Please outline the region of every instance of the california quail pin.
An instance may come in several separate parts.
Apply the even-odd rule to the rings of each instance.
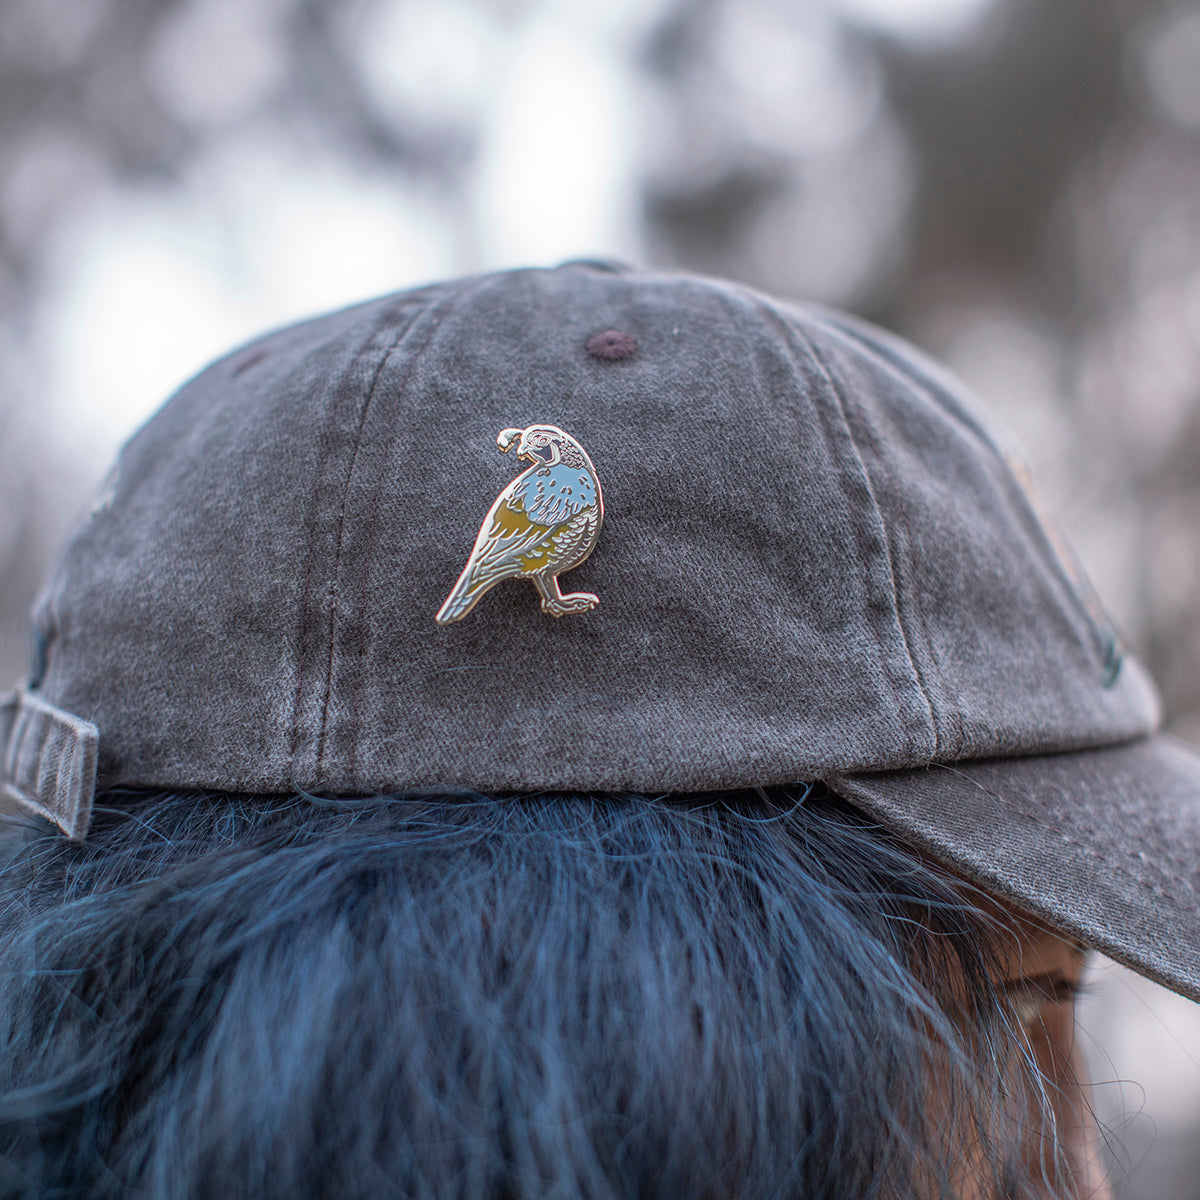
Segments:
[[[553,425],[532,425],[524,429],[506,428],[499,433],[496,444],[506,454],[515,443],[518,458],[532,464],[500,493],[484,519],[466,566],[434,620],[441,626],[463,619],[489,589],[508,578],[527,577],[539,592],[542,612],[555,617],[591,610],[598,602],[598,596],[584,592],[561,594],[557,577],[581,564],[595,548],[603,518],[603,498],[595,469],[583,446],[563,430]]]

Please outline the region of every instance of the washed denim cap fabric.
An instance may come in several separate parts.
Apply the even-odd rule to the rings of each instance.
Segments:
[[[1159,732],[1157,692],[1140,664],[1121,648],[1081,576],[1043,522],[1013,458],[951,377],[898,339],[837,312],[782,303],[735,284],[589,262],[461,279],[392,295],[273,333],[215,363],[182,388],[128,443],[35,608],[33,671],[0,707],[0,766],[6,795],[84,839],[96,790],[125,786],[354,797],[442,786],[493,792],[691,793],[818,779],[961,875],[1180,992],[1200,999],[1200,754]]]

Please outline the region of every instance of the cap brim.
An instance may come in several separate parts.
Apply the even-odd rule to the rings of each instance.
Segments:
[[[1179,993],[1200,1002],[1200,751],[1170,736],[1161,734],[1138,741],[1096,750],[1011,759],[995,759],[841,777],[828,781],[840,794],[933,857],[996,896]]]

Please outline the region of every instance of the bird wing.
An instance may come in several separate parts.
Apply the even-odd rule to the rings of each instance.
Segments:
[[[489,586],[502,579],[521,574],[525,568],[522,560],[531,552],[535,552],[554,532],[553,528],[531,519],[522,502],[521,490],[510,485],[497,499],[482,525],[461,578],[470,591]]]
[[[578,513],[567,522],[551,530],[549,539],[553,548],[549,556],[549,565],[561,571],[570,570],[587,558],[594,546],[599,524],[599,510],[593,506]]]

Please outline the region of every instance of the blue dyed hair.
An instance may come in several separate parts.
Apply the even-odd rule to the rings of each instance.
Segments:
[[[421,796],[359,802],[201,795],[107,794],[87,843],[77,846],[27,820],[13,820],[0,845],[0,1196],[52,1198],[467,1198],[471,1200],[779,1198],[854,1200],[952,1195],[964,1139],[974,1137],[995,1196],[1024,1195],[1019,1155],[999,1120],[1013,1037],[989,974],[990,930],[958,884],[821,788],[687,798]]]

